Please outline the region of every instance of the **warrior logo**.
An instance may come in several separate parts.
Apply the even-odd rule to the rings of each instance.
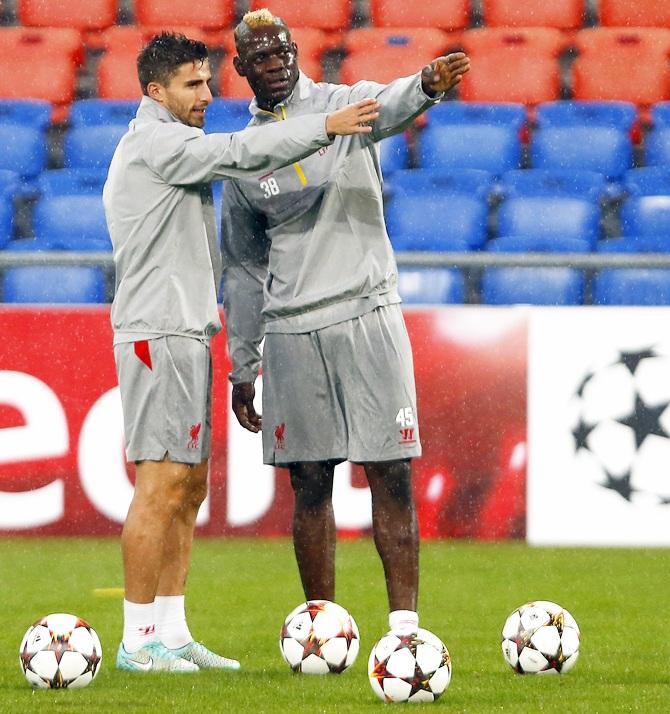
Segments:
[[[201,423],[197,423],[190,427],[190,438],[187,445],[187,448],[198,449],[199,436],[201,428]]]
[[[283,422],[276,426],[274,431],[275,439],[275,449],[282,450],[285,448],[285,442],[284,437],[286,424]]]

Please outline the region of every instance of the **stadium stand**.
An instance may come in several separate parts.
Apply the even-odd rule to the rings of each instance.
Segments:
[[[235,0],[213,0],[212,2],[198,3],[191,0],[134,0],[134,8],[135,20],[138,25],[151,26],[175,26],[194,27],[204,30],[219,30],[228,26],[233,22],[235,11]]]
[[[543,0],[482,0],[483,19],[486,25],[492,27],[548,27],[569,30],[577,29],[583,25],[585,8],[583,0],[563,0],[559,2],[547,2]]]
[[[597,305],[670,305],[670,270],[664,269],[625,269],[606,269],[598,272],[594,280],[594,288],[593,303]]]
[[[207,107],[205,131],[209,133],[238,131],[245,128],[251,117],[249,110],[249,102],[246,100],[240,100],[220,97],[214,99],[211,104]]]
[[[304,0],[273,0],[271,7],[274,14],[281,16],[290,27],[311,27],[326,30],[347,30],[351,23],[353,8],[351,0],[321,0],[317,2],[304,2]],[[251,0],[250,9],[254,10],[269,6],[267,0]]]
[[[108,124],[110,125],[76,126],[67,130],[64,141],[64,163],[66,168],[107,168],[111,162],[113,154],[119,141],[128,128],[125,124]]]
[[[636,105],[629,102],[607,101],[574,101],[564,100],[540,104],[536,109],[535,121],[538,128],[555,127],[594,126],[605,126],[615,128],[632,133],[639,118]]]
[[[21,266],[6,269],[2,278],[2,299],[8,303],[97,303],[105,300],[105,286],[102,271],[98,268],[75,266]]]
[[[0,169],[0,249],[7,245],[13,236],[14,212],[14,201],[19,189],[19,176],[16,172]]]
[[[599,253],[663,253],[670,252],[670,235],[666,234],[654,234],[648,235],[623,236],[618,238],[612,238],[607,240],[599,241],[596,248]]]
[[[66,169],[47,170],[41,174],[38,180],[38,188],[40,195],[49,197],[67,195],[94,195],[101,196],[107,173],[106,169],[77,168],[71,169]]]
[[[18,0],[17,6],[18,18],[22,25],[28,26],[73,28],[81,31],[86,30],[101,30],[113,25],[117,17],[119,0],[50,0],[46,2],[42,0]]]
[[[401,3],[390,0],[370,0],[370,16],[372,23],[375,27],[423,27],[437,28],[447,31],[463,30],[470,25],[470,0],[442,0],[438,2],[425,4]]]
[[[384,175],[388,175],[399,170],[407,169],[409,165],[409,151],[406,133],[401,133],[385,139],[380,143],[380,161],[382,170]]]
[[[621,210],[621,226],[622,234],[627,236],[650,235],[670,235],[670,195],[646,195],[642,196],[632,196],[625,201]]]
[[[652,166],[635,168],[627,171],[623,178],[622,184],[624,189],[630,194],[651,196],[656,195],[670,195],[670,164],[666,167],[658,167]]]
[[[52,108],[50,103],[42,100],[28,99],[4,99],[0,98],[0,124],[12,124],[24,126],[29,126],[40,130],[45,131],[51,120]]]
[[[47,143],[44,131],[33,126],[10,123],[0,123],[0,169],[16,172],[26,181],[30,181],[37,177],[41,171],[46,168],[47,154]]]
[[[607,26],[634,27],[648,26],[655,27],[670,27],[670,5],[664,0],[636,0],[632,2],[628,0],[599,0],[599,16],[601,24]]]
[[[584,198],[598,203],[608,192],[608,185],[604,175],[596,172],[586,170],[540,169],[523,169],[510,171],[502,175],[498,185],[498,192],[509,198],[513,197],[544,196],[560,196]]]
[[[487,268],[482,272],[481,283],[481,293],[482,303],[490,305],[528,304],[533,305],[579,305],[583,303],[584,289],[584,278],[580,271],[572,268],[554,267],[535,268],[521,267],[507,267],[503,268]]]
[[[126,101],[120,100],[84,99],[72,103],[69,116],[69,126],[75,127],[109,125],[120,125],[127,127],[128,123],[135,117],[139,103],[139,99]]]
[[[489,172],[475,169],[413,169],[396,171],[386,184],[387,191],[391,196],[399,194],[412,194],[418,192],[426,192],[436,194],[455,194],[460,193],[486,200],[493,189],[494,176]]]
[[[453,269],[400,269],[398,277],[398,289],[404,304],[459,304],[464,301],[465,289],[465,282],[461,272]]]
[[[40,198],[33,213],[33,228],[38,241],[48,244],[53,250],[80,250],[111,251],[111,245],[106,224],[101,196],[92,194],[63,194],[54,196],[46,195]]]

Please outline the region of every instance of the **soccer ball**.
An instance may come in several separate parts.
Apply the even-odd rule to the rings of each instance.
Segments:
[[[279,644],[282,655],[293,671],[312,674],[342,673],[352,665],[356,658],[359,650],[359,630],[353,618],[346,609],[330,601],[324,600],[312,600],[299,605],[287,616],[281,629]]]
[[[373,647],[368,662],[368,675],[373,690],[379,697],[387,702],[431,702],[437,699],[449,686],[452,671],[451,658],[445,645],[437,636],[427,630],[419,628],[416,634],[405,635],[401,636],[389,633],[380,639]]]
[[[534,601],[517,608],[507,619],[502,630],[502,650],[505,660],[517,673],[550,674],[565,673],[573,667],[579,657],[580,631],[575,620],[569,612],[555,603],[547,601]]]
[[[95,630],[82,619],[70,614],[57,613],[48,615],[35,622],[26,632],[20,645],[19,658],[21,668],[28,682],[35,688],[81,688],[87,686],[98,673],[102,659],[102,650],[99,638]]]

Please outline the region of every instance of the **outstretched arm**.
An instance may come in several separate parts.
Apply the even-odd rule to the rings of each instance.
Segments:
[[[470,70],[470,60],[464,52],[458,52],[437,58],[424,68],[421,73],[421,82],[422,88],[426,95],[432,98],[448,91],[459,84],[464,74]]]
[[[236,133],[205,135],[201,130],[175,122],[158,128],[148,143],[145,156],[148,164],[167,183],[173,185],[189,185],[208,182],[221,178],[240,177],[250,173],[263,173],[298,161],[330,143],[335,135],[366,134],[371,132],[371,127],[367,125],[378,117],[378,103],[375,99],[363,98],[326,114],[313,114],[262,127],[252,127]]]

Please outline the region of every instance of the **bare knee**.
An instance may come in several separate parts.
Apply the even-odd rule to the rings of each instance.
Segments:
[[[326,462],[303,462],[290,465],[290,481],[295,495],[296,505],[296,510],[309,510],[318,511],[332,502],[332,491],[334,466]]]
[[[413,509],[413,503],[411,460],[400,460],[387,462],[369,463],[364,466],[372,494],[373,500],[378,501],[404,509]]]

